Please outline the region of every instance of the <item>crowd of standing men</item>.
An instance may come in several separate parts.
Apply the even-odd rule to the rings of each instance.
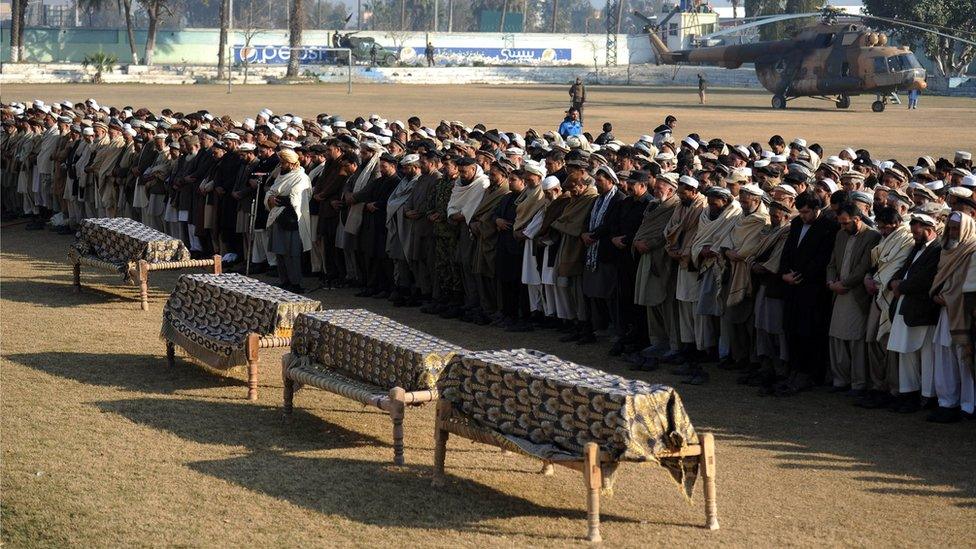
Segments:
[[[765,143],[734,144],[693,134],[678,138],[675,117],[630,144],[616,139],[609,124],[596,139],[583,131],[577,115],[563,132],[527,130],[524,135],[446,120],[430,128],[413,116],[404,123],[375,115],[348,120],[322,113],[312,119],[265,110],[242,121],[204,111],[187,113],[101,106],[92,101],[2,105],[3,216],[30,215],[29,230],[54,229],[70,235],[85,217],[127,216],[183,240],[197,257],[218,253],[243,272],[275,272],[284,288],[303,293],[302,279],[311,272],[328,287],[359,287],[358,297],[387,298],[398,306],[422,306],[422,312],[517,332],[554,328],[562,341],[589,344],[609,335],[611,355],[624,355],[636,370],[652,370],[669,363],[693,385],[708,382],[707,363],[742,372],[738,382],[759,387],[760,394],[787,397],[824,383],[849,395],[858,406],[908,413],[930,407],[929,421],[948,422],[974,417],[973,322],[976,305],[976,196],[971,153],[959,150],[952,160],[922,156],[910,163],[872,158],[868,150],[845,149],[827,157],[818,145],[774,136]]]

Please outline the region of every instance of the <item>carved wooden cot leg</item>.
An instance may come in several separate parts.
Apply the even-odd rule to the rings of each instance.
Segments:
[[[394,465],[404,465],[404,450],[403,441],[404,435],[403,424],[405,409],[405,390],[399,387],[395,387],[389,391],[390,405],[390,414],[393,425],[393,433]]]
[[[214,255],[213,258],[214,262],[213,269],[213,273],[218,275],[222,273],[222,257],[219,255]]]
[[[248,334],[246,345],[246,354],[248,365],[248,400],[253,401],[257,401],[258,375],[258,357],[259,335],[255,333]]]
[[[79,263],[73,263],[73,286],[75,292],[81,292],[81,280],[80,282],[81,264]]]
[[[148,288],[149,264],[144,260],[140,260],[138,263],[138,272],[140,287],[141,310],[146,311],[149,309],[148,302]]]
[[[444,400],[438,400],[436,413],[435,426],[435,432],[434,467],[432,485],[435,487],[440,487],[444,485],[444,478],[447,444],[449,436],[449,432],[442,428],[442,422],[446,420],[450,412],[450,404]]]
[[[166,341],[166,353],[167,363],[170,368],[175,366],[175,344],[169,341]]]
[[[602,542],[600,531],[600,492],[602,485],[602,472],[599,457],[599,448],[596,443],[590,442],[585,445],[584,468],[584,480],[588,491],[587,508],[588,530],[588,540],[595,543]]]
[[[716,475],[715,452],[715,448],[714,437],[712,433],[706,433],[702,435],[701,443],[702,445],[701,461],[705,487],[704,488],[706,519],[706,526],[711,530],[715,530],[719,529],[719,523],[717,513],[717,499],[715,479]]]

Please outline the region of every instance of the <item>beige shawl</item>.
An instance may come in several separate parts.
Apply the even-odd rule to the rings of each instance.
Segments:
[[[732,200],[729,204],[714,220],[709,217],[709,207],[704,208],[701,213],[698,228],[691,249],[691,260],[702,272],[716,263],[716,258],[699,258],[701,253],[705,247],[715,248],[715,252],[725,237],[727,232],[731,230],[742,211],[738,201]]]
[[[915,244],[908,224],[903,224],[888,236],[884,237],[872,251],[872,261],[877,270],[873,276],[879,289],[875,299],[881,312],[877,337],[880,338],[890,332],[891,325],[889,315],[889,310],[893,295],[892,291],[888,289],[888,284],[903,265]]]
[[[758,251],[762,242],[759,234],[769,225],[769,214],[766,206],[761,203],[753,213],[740,215],[733,226],[722,241],[720,247],[736,251],[742,258],[742,261],[730,261],[726,258],[720,258],[725,270],[730,270],[727,281],[728,289],[727,305],[732,306],[741,302],[752,293],[750,261]]]
[[[963,287],[968,271],[968,264],[976,249],[976,224],[970,216],[961,213],[960,235],[958,244],[951,249],[946,248],[946,237],[943,235],[943,246],[937,271],[930,292],[933,297],[939,295],[944,299],[949,320],[951,337],[954,343],[965,345],[970,343],[969,328],[970,320],[965,313]]]

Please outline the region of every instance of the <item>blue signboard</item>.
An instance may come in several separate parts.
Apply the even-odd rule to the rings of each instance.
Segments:
[[[522,62],[545,63],[560,61],[569,62],[572,58],[572,50],[568,48],[514,48],[456,47],[435,47],[435,56],[462,59],[475,59],[505,63],[518,63]],[[245,62],[259,64],[287,64],[292,52],[288,45],[257,45],[251,46],[235,45],[233,48],[235,63]],[[305,45],[301,49],[300,64],[332,64],[338,59],[345,59],[345,54],[327,50],[328,46]],[[403,47],[401,53],[401,58],[408,61],[414,58],[423,56],[423,48]],[[392,51],[396,48],[384,48]]]

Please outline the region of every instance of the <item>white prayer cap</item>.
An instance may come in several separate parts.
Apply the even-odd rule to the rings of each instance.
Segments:
[[[762,159],[766,159],[768,165],[768,159],[769,159],[775,155],[771,152],[773,151],[765,150],[760,155]]]
[[[254,130],[256,126],[256,122],[254,119],[250,118],[245,118],[243,122],[242,127],[249,130]]]
[[[416,154],[408,154],[403,157],[399,162],[401,166],[405,166],[416,165],[419,161],[420,157]]]
[[[769,165],[770,163],[768,159],[763,158],[763,159],[756,160],[753,164],[753,168],[757,168],[756,169],[765,167]]]
[[[824,161],[825,164],[835,167],[846,167],[848,164],[848,162],[838,156],[828,156]]]
[[[301,134],[300,133],[297,129],[293,127],[289,127],[285,132],[289,135],[297,137]]]
[[[570,136],[566,138],[566,145],[570,147],[571,149],[580,148],[582,145],[580,138],[577,136]]]
[[[379,136],[380,135],[388,137],[392,137],[393,136],[393,132],[388,129],[384,129],[379,132]]]
[[[971,189],[964,187],[952,187],[948,190],[948,194],[957,197],[966,198],[970,198],[973,196],[973,192]]]
[[[299,143],[295,141],[289,140],[283,140],[279,142],[279,148],[290,149],[294,149],[299,147]]]
[[[283,136],[283,132],[279,129],[275,127],[272,127],[271,130],[272,134],[279,138]]]
[[[733,151],[740,155],[743,159],[748,160],[751,156],[748,148],[742,145],[736,145],[733,147]]]
[[[961,183],[962,187],[976,188],[976,175],[969,175],[963,177]]]
[[[787,161],[787,155],[778,154],[776,155],[772,155],[769,159],[771,163],[786,163]]]
[[[745,167],[735,168],[734,172],[748,178],[752,177],[753,173],[751,168]]]
[[[223,133],[222,140],[227,141],[229,140],[234,141],[238,141],[240,140],[240,136],[233,132],[228,132],[224,134]]]
[[[169,144],[169,148],[172,149],[180,149],[181,146],[179,142],[178,141],[174,141]]]
[[[699,187],[699,181],[693,177],[686,175],[682,175],[679,179],[679,183],[693,188],[698,189]]]
[[[882,161],[878,167],[882,171],[886,170],[892,167],[895,164],[891,161]]]
[[[668,151],[657,154],[654,158],[655,161],[673,161],[675,158],[674,154]]]
[[[650,135],[641,135],[638,140],[640,142],[652,143],[654,138]]]
[[[379,115],[374,113],[369,116],[368,120],[372,122],[373,121],[377,120],[381,117]]]
[[[795,198],[798,194],[796,190],[792,185],[786,184],[782,184],[772,188],[770,192],[782,192],[790,196]]]
[[[391,137],[383,135],[377,135],[379,136],[375,136],[375,140],[381,144],[385,146],[390,144],[392,140]]]
[[[856,153],[853,149],[848,147],[839,152],[841,153],[839,154],[847,154],[850,158],[851,161],[857,157]]]
[[[288,115],[287,115],[280,117],[281,122],[285,124],[289,124],[293,119],[293,117]]]
[[[41,105],[38,109],[46,114],[50,114],[51,112],[51,107],[47,105]]]
[[[687,145],[693,150],[698,150],[699,146],[699,143],[694,139],[690,137],[687,137],[683,138],[682,143]]]
[[[509,148],[504,151],[505,155],[522,156],[526,153],[523,149],[514,146]]]
[[[807,142],[805,139],[797,137],[791,143],[791,145],[794,145],[798,147],[805,148],[806,148],[807,144]]]
[[[37,99],[35,99],[32,103],[33,107],[38,109],[44,106],[45,106],[45,102],[41,100]]]
[[[406,126],[403,122],[399,120],[395,120],[392,125],[394,124],[399,126],[401,129],[405,129],[407,127]]]
[[[941,189],[945,186],[944,182],[941,180],[934,181],[928,182],[924,184],[928,189],[933,191],[937,191]]]
[[[273,112],[269,109],[267,108],[263,108],[258,114],[258,116],[262,116],[266,118],[270,119],[271,116],[273,116]]]
[[[158,133],[154,135],[154,139],[160,139],[165,140],[169,137],[168,134],[164,133]]]
[[[543,178],[546,178],[547,170],[544,164],[542,163],[531,160],[526,160],[523,164],[523,170],[529,173],[531,173]],[[558,184],[558,178],[557,181]]]
[[[132,137],[134,137],[137,135],[137,131],[131,127],[124,130],[126,134]]]
[[[955,161],[966,160],[972,160],[972,153],[968,151],[956,151],[954,157]]]
[[[826,178],[821,180],[816,184],[825,186],[831,194],[837,191],[839,188],[836,182],[830,178]]]
[[[204,120],[208,121],[209,122],[213,120],[214,118],[214,116],[208,112],[203,115]],[[253,119],[252,122],[253,124]]]
[[[274,128],[280,130],[280,131],[284,131],[289,126],[285,123],[283,122],[279,122],[274,125]]]
[[[247,152],[254,151],[256,148],[256,144],[246,142],[239,145],[238,150],[242,152]]]
[[[926,214],[920,213],[911,213],[911,223],[920,223],[932,227],[936,227],[938,222],[930,216]]]
[[[91,127],[86,127],[82,129],[82,134],[88,136],[93,136],[94,134],[94,129]]]
[[[548,176],[543,179],[541,183],[541,187],[543,191],[550,190],[554,188],[559,188],[561,184],[558,178],[554,176]]]
[[[65,124],[69,124],[74,120],[70,117],[66,116],[59,116],[57,121],[60,123]]]
[[[604,146],[604,148],[615,152],[619,151],[620,147],[621,146],[615,143],[609,143]]]
[[[762,189],[757,185],[753,183],[749,184],[740,186],[740,195],[743,191],[748,194],[761,197],[764,194]]]
[[[297,116],[293,116],[290,121],[291,124],[296,125],[301,125],[303,124],[303,120],[301,117]]]

